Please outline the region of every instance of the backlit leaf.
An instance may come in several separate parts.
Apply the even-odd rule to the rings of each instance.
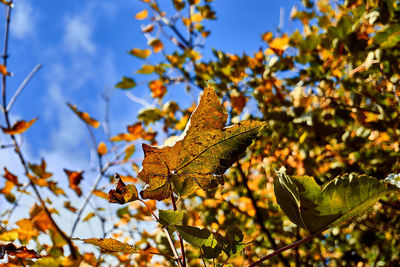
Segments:
[[[51,177],[52,175],[52,173],[46,171],[46,169],[47,165],[45,160],[43,159],[42,158],[40,166],[39,164],[28,164],[29,167],[35,175],[39,178],[46,179]]]
[[[115,86],[117,88],[123,89],[127,90],[125,89],[130,89],[136,86],[136,82],[131,78],[127,77],[122,77],[122,81],[118,82]]]
[[[67,104],[76,115],[87,124],[95,128],[98,128],[100,124],[98,121],[90,117],[90,116],[88,113],[79,111],[76,107],[76,105],[73,105],[69,103],[67,103]]]
[[[93,217],[95,216],[95,213],[93,212],[91,212],[87,214],[83,220],[84,221],[88,221]]]
[[[107,152],[107,147],[104,142],[100,142],[97,149],[97,153],[102,156],[106,154]]]
[[[146,10],[143,10],[137,13],[135,17],[135,18],[139,20],[143,20],[147,18],[148,14],[148,10],[144,9]]]
[[[163,82],[159,80],[154,80],[149,83],[149,87],[152,93],[152,97],[155,98],[162,98],[165,94],[167,90],[167,89]]]
[[[294,177],[289,177],[282,168],[278,173],[278,178],[274,181],[276,198],[282,209],[292,222],[306,229],[311,233],[315,233],[337,225],[365,211],[383,196],[391,192],[400,190],[399,186],[393,185],[387,181],[380,181],[372,177],[364,175],[348,174],[338,177],[334,179],[322,188],[320,188],[313,178],[308,176]]]
[[[151,50],[147,49],[143,49],[143,50],[138,48],[134,48],[128,52],[130,53],[130,54],[142,59],[145,59],[151,55]]]
[[[148,45],[152,47],[154,52],[156,53],[160,51],[164,48],[163,43],[162,44],[161,40],[157,39],[153,39],[148,42]]]
[[[24,259],[40,258],[40,254],[39,256],[34,250],[28,249],[24,246],[18,247],[11,243],[7,243],[9,244],[0,244],[0,251],[1,251],[0,255],[0,259],[3,259],[4,255],[6,255],[13,256],[19,258]]]
[[[122,180],[119,176],[120,175],[116,174],[116,178],[118,178],[117,186],[115,190],[110,190],[109,193],[109,198],[108,198],[110,203],[116,203],[123,204],[137,200],[138,200],[138,192],[135,186],[131,184],[129,185],[125,185]]]
[[[102,191],[98,190],[94,190],[93,193],[95,195],[101,198],[106,199],[108,200],[109,196],[108,194]]]
[[[159,223],[163,225],[163,226],[174,225],[181,225],[182,223],[182,221],[186,212],[184,211],[179,211],[163,210],[159,210]]]
[[[15,185],[19,185],[18,179],[19,178],[10,172],[8,170],[5,166],[4,168],[4,172],[3,177]]]
[[[190,195],[200,188],[209,189],[217,187],[219,183],[223,182],[222,175],[240,156],[246,149],[264,126],[266,122],[252,121],[244,121],[232,126],[224,128],[228,116],[223,112],[223,108],[212,88],[206,88],[200,101],[199,105],[192,115],[183,134],[177,139],[176,143],[161,147],[149,146],[143,143],[143,148],[145,156],[142,171],[137,175],[149,185],[145,190],[141,191],[141,196],[144,198],[161,200],[169,197],[172,189],[181,197]]]
[[[64,171],[68,177],[69,185],[69,187],[75,191],[78,196],[81,196],[82,194],[81,188],[79,186],[80,183],[83,178],[83,171],[73,171],[65,169],[64,170]]]
[[[212,235],[212,233],[206,228],[201,229],[196,227],[184,225],[174,225],[175,229],[179,232],[180,235],[185,241],[194,246],[200,247],[206,243],[209,239],[210,235]]]
[[[24,121],[25,120],[18,121],[10,128],[4,128],[2,127],[3,132],[7,134],[13,135],[20,134],[26,131],[37,119],[36,117],[28,122]]]
[[[110,252],[134,253],[137,252],[136,248],[133,246],[129,244],[121,242],[115,239],[107,238],[90,238],[88,239],[77,239],[85,242],[99,247],[101,251],[106,253]]]
[[[3,75],[9,75],[9,74],[6,67],[4,65],[0,64],[0,73]]]

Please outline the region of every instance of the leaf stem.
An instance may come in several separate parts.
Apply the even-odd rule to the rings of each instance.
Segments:
[[[312,235],[306,237],[291,244],[274,251],[273,253],[269,254],[258,260],[250,264],[248,267],[252,267],[260,265],[263,262],[277,255],[281,255],[280,253],[298,246],[312,239],[316,234],[312,234]]]
[[[183,240],[178,232],[177,233],[179,240],[181,249],[182,259],[183,267],[186,267],[186,262],[185,251],[184,247]],[[176,211],[177,211],[177,208],[174,195],[173,196],[173,192],[171,189],[171,201],[173,206],[173,210]]]

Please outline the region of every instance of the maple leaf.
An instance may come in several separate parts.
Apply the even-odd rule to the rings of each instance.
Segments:
[[[266,123],[264,122],[247,120],[225,128],[227,116],[213,88],[209,87],[204,90],[198,106],[191,116],[184,132],[173,144],[161,146],[142,145],[145,157],[138,177],[148,184],[147,188],[140,192],[141,198],[161,200],[171,197],[172,190],[181,197],[190,195],[200,188],[205,190],[217,187],[223,180],[221,175],[239,158]]]

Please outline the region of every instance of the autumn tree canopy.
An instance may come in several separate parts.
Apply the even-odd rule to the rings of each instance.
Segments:
[[[41,121],[34,118],[11,120],[12,102],[6,95],[6,80],[11,78],[7,69],[7,46],[0,66],[3,82],[2,116],[1,129],[8,138],[1,148],[17,154],[25,175],[19,176],[5,166],[2,172],[1,193],[11,205],[0,213],[0,258],[6,266],[77,266],[83,262],[91,266],[115,264],[121,266],[259,266],[263,265],[304,266],[318,265],[359,266],[394,266],[399,260],[400,116],[399,70],[400,36],[400,2],[392,0],[358,0],[333,3],[327,0],[303,1],[302,8],[292,8],[291,17],[300,26],[292,32],[262,32],[252,53],[231,54],[218,47],[212,50],[213,58],[207,58],[203,44],[214,30],[207,21],[219,21],[211,0],[176,0],[168,1],[142,0],[142,9],[134,18],[144,23],[141,29],[148,46],[132,45],[129,55],[143,64],[116,82],[117,93],[136,91],[139,80],[145,79],[155,104],[140,111],[127,127],[100,140],[92,139],[96,148],[98,175],[89,189],[80,184],[85,178],[85,170],[64,169],[71,192],[62,187],[48,170],[45,154],[40,164],[29,161],[21,149],[20,135],[29,135],[29,128]],[[85,112],[85,108],[68,102],[66,108],[70,109],[94,137],[104,123]],[[20,193],[33,195],[30,212],[17,221],[13,220]],[[97,219],[104,235],[82,238],[78,233],[79,225]],[[171,90],[184,90],[194,96],[191,105],[166,97]],[[66,200],[62,209],[52,205],[60,197],[69,197],[70,192],[80,199],[78,208]],[[53,219],[67,212],[73,215],[73,225],[69,228]],[[12,1],[2,1],[9,17]],[[133,158],[142,149],[143,157],[138,161]],[[119,219],[111,223],[110,213]]]

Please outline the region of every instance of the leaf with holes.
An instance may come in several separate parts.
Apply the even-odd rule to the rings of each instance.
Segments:
[[[172,190],[181,197],[189,196],[199,189],[213,189],[223,182],[222,175],[245,151],[264,126],[265,122],[247,120],[228,127],[224,127],[227,120],[227,114],[223,112],[223,108],[213,88],[207,87],[204,91],[198,106],[192,114],[184,132],[174,143],[159,147],[143,144],[144,156],[143,167],[138,176],[149,185],[141,193],[142,198],[161,200],[170,197]]]

